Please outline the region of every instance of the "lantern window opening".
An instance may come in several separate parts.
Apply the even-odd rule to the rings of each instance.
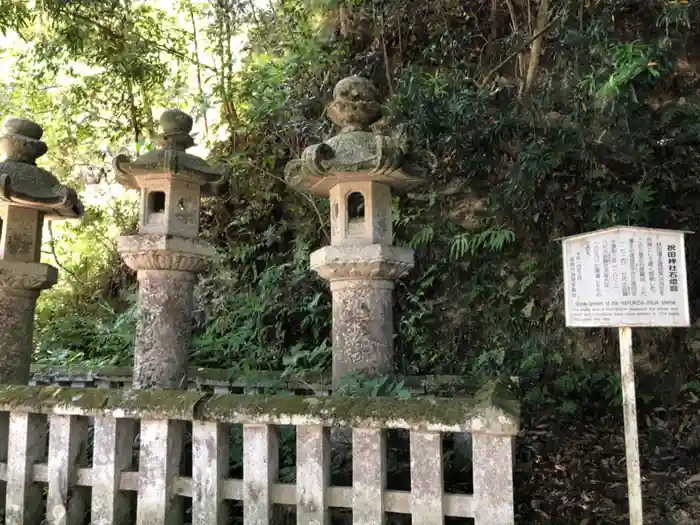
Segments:
[[[149,211],[152,213],[165,213],[166,199],[165,192],[161,191],[154,191],[149,193],[148,199]]]
[[[363,222],[365,218],[365,200],[364,195],[360,192],[352,192],[347,195],[346,203],[347,201],[348,222]]]

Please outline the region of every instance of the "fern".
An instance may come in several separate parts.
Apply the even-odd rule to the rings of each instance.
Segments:
[[[502,250],[506,244],[512,243],[515,239],[515,232],[501,225],[476,233],[463,233],[455,237],[452,241],[450,248],[450,255],[452,259],[460,259],[467,255],[474,255],[482,251],[497,252]]]

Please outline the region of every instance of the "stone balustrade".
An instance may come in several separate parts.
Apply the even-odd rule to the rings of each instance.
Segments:
[[[512,466],[513,440],[518,430],[518,406],[495,385],[487,385],[470,399],[423,399],[363,398],[348,396],[279,396],[220,394],[191,391],[127,390],[25,386],[0,387],[0,412],[8,423],[0,431],[0,480],[5,487],[5,525],[82,524],[88,512],[91,524],[114,525],[133,522],[128,516],[134,513],[137,525],[177,525],[185,522],[184,499],[190,497],[192,525],[228,524],[230,501],[241,501],[244,525],[267,525],[273,523],[273,506],[280,504],[296,507],[296,523],[329,525],[331,507],[351,508],[353,524],[385,524],[387,513],[410,514],[413,525],[431,525],[442,522],[445,516],[473,518],[476,525],[506,525],[514,523]],[[447,494],[444,488],[441,435],[450,432],[470,432],[473,440],[473,494]],[[410,436],[410,491],[387,490],[386,482],[386,431],[405,428]],[[352,427],[352,486],[331,486],[329,431],[331,427]],[[296,438],[296,483],[279,482],[279,426],[293,426]],[[243,445],[242,480],[229,476],[230,428],[242,425]],[[191,449],[185,447],[186,428],[191,424]],[[133,444],[138,432],[139,453],[134,459]],[[183,456],[192,463],[188,473],[181,465]]]
[[[193,367],[189,369],[187,389],[221,394],[226,393],[242,394],[247,393],[270,393],[326,396],[332,392],[331,377],[321,374],[307,374],[302,377],[284,376],[281,372],[265,371],[249,373],[244,376],[232,375],[228,370]],[[77,388],[132,388],[132,368],[115,366],[89,367],[84,365],[72,367],[32,364],[29,384],[39,386],[59,386]],[[429,375],[425,376],[395,376],[396,382],[400,382],[412,395],[424,397],[461,397],[473,395],[484,384],[456,375]],[[517,377],[511,377],[509,386],[516,390],[518,381]]]

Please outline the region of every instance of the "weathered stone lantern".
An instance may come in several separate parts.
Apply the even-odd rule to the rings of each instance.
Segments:
[[[405,191],[418,187],[435,165],[435,158],[430,152],[414,152],[396,137],[373,132],[370,127],[379,119],[381,108],[375,86],[363,77],[353,76],[339,81],[334,90],[334,99],[327,109],[329,118],[342,129],[337,135],[320,144],[308,147],[300,160],[291,161],[285,169],[289,183],[302,191],[331,198],[331,244],[311,254],[311,268],[330,283],[333,300],[333,381],[335,387],[343,376],[354,373],[381,375],[393,372],[393,282],[413,267],[413,250],[393,245],[392,212],[392,191]]]
[[[2,226],[0,237],[0,383],[26,384],[29,379],[31,358],[33,350],[34,312],[40,291],[51,287],[57,282],[58,274],[57,269],[47,264],[40,263],[42,233],[44,220],[77,218],[83,214],[83,207],[74,190],[61,184],[54,175],[36,165],[36,160],[47,152],[47,146],[41,139],[43,131],[39,124],[20,118],[10,118],[3,123],[3,133],[0,137],[0,151],[6,159],[0,163],[0,214]]]
[[[193,291],[197,273],[203,270],[215,249],[198,240],[201,197],[221,195],[227,187],[227,170],[211,167],[202,159],[185,152],[195,144],[190,134],[193,124],[192,117],[178,110],[167,110],[160,118],[162,133],[158,139],[158,148],[133,161],[122,155],[115,158],[114,165],[117,179],[124,187],[141,190],[141,208],[138,235],[118,237],[118,249],[126,264],[137,272],[139,284],[137,332],[135,344],[134,388],[186,389],[189,342],[191,331]]]

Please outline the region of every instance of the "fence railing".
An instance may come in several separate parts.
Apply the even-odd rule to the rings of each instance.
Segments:
[[[92,525],[121,525],[135,521],[139,525],[177,525],[185,522],[184,498],[191,498],[190,522],[194,525],[228,524],[230,502],[241,501],[244,525],[271,525],[275,504],[295,506],[297,524],[330,525],[329,511],[336,507],[352,509],[353,524],[384,524],[388,512],[411,514],[413,525],[435,525],[443,516],[472,517],[477,525],[503,525],[514,524],[512,462],[513,440],[518,430],[517,404],[490,385],[471,400],[367,398],[339,396],[257,396],[195,392],[143,391],[25,386],[7,386],[0,389],[0,479],[5,489],[5,521],[6,525],[66,524],[83,523],[87,512]],[[471,432],[473,447],[473,494],[447,494],[444,488],[441,434],[448,432]],[[388,490],[386,484],[386,430],[407,429],[410,439],[410,491]],[[352,427],[352,486],[331,486],[329,432],[330,427]],[[295,483],[281,483],[279,473],[279,426],[292,426],[295,432]],[[242,477],[233,479],[229,467],[231,426],[242,425],[243,445]],[[138,431],[138,455],[134,459],[133,444]],[[191,432],[191,448],[185,446],[185,436]],[[191,462],[190,468],[182,464],[183,455]]]
[[[301,377],[286,377],[280,372],[254,372],[241,377],[226,370],[191,367],[188,376],[188,390],[192,390],[219,393],[265,393],[267,390],[286,394],[329,395],[332,389],[330,377],[320,374],[312,374]],[[31,368],[30,384],[41,386],[56,385],[77,388],[131,388],[133,368],[108,366],[102,367],[62,367],[34,364]],[[397,376],[397,381],[403,382],[404,387],[413,394],[425,397],[449,395],[472,396],[484,383],[472,381],[456,375],[431,375],[429,376]],[[517,388],[517,378],[510,378],[511,387]]]

